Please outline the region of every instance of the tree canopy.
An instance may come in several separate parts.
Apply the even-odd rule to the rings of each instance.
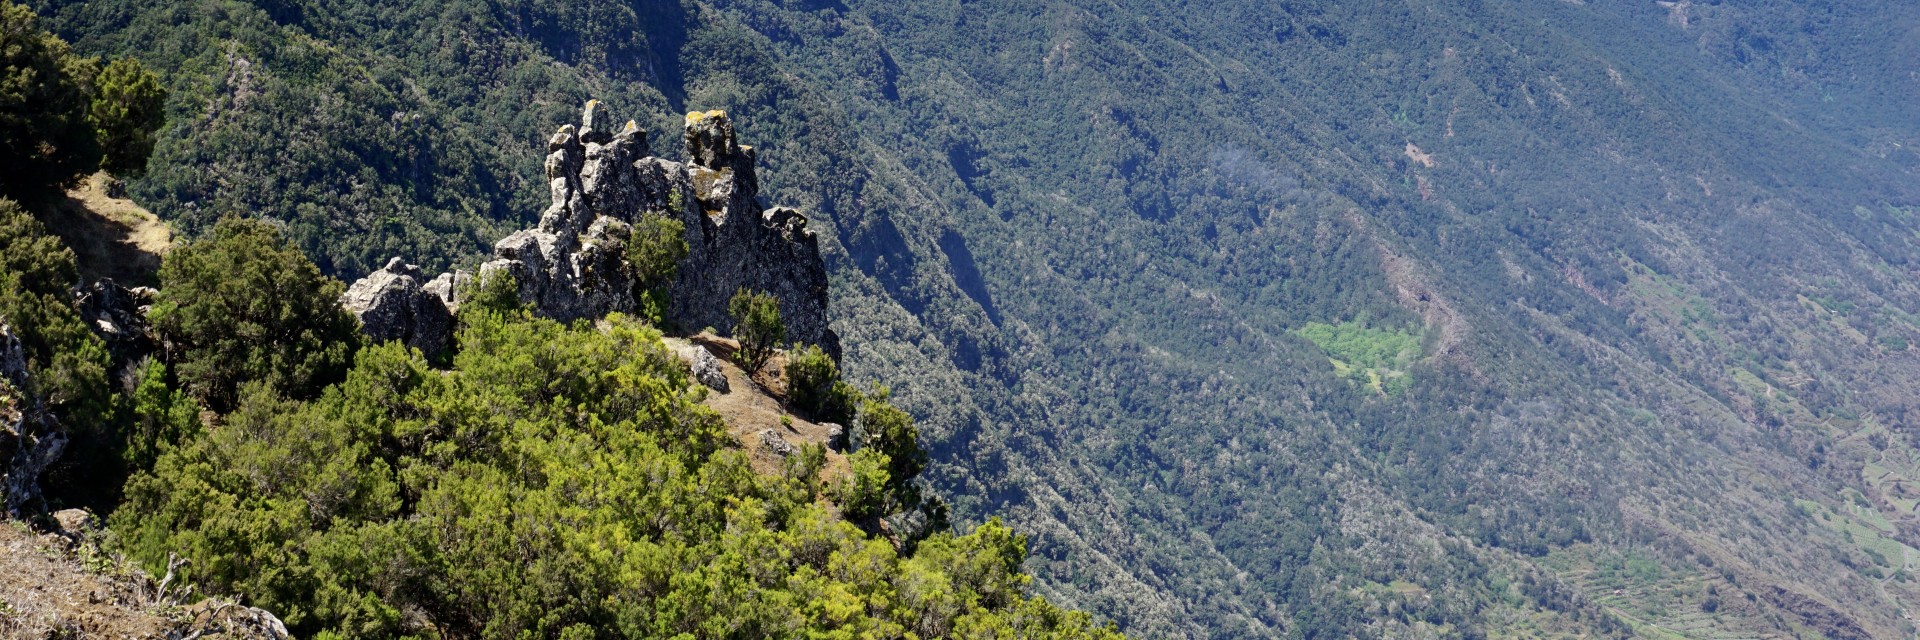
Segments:
[[[142,172],[153,147],[153,136],[164,120],[165,93],[156,76],[131,58],[116,59],[102,68],[98,59],[76,56],[65,41],[43,30],[32,8],[0,1],[0,156],[9,168],[0,178],[0,197],[38,201],[72,185],[77,179],[103,166],[116,173]]]
[[[177,248],[165,257],[160,272],[161,287],[148,317],[162,340],[167,359],[184,388],[216,410],[225,411],[237,405],[242,384],[253,382],[290,397],[309,397],[343,375],[358,340],[358,322],[338,305],[345,285],[325,275],[271,223],[230,218],[217,225],[208,237]]]
[[[818,451],[796,457],[781,475],[758,475],[730,442],[718,415],[696,403],[700,392],[654,330],[631,318],[612,316],[599,326],[567,326],[522,314],[475,311],[466,321],[450,371],[433,371],[418,353],[394,342],[363,348],[346,378],[311,400],[287,400],[256,386],[217,430],[196,433],[127,485],[127,501],[112,522],[136,556],[157,566],[175,552],[190,560],[186,574],[200,589],[243,594],[284,618],[298,634],[322,637],[824,637],[1119,637],[1082,614],[1064,611],[1026,593],[1025,540],[994,520],[965,535],[934,533],[911,554],[839,517],[842,507],[823,494]]]

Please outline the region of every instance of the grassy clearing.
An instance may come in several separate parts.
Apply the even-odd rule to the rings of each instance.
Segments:
[[[1405,370],[1421,356],[1425,333],[1369,327],[1364,321],[1347,321],[1339,324],[1311,323],[1292,332],[1315,344],[1326,353],[1337,374],[1381,393],[1390,395],[1406,388],[1412,381]]]

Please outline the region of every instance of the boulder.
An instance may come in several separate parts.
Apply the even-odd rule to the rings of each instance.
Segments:
[[[761,447],[773,455],[784,458],[793,455],[798,450],[774,430],[769,428],[760,432]]]
[[[74,290],[75,306],[82,319],[103,340],[111,358],[112,371],[121,379],[129,379],[130,370],[159,349],[145,316],[156,292],[152,289],[144,287],[127,288],[111,280],[103,278]]]
[[[426,279],[419,269],[396,256],[383,268],[354,283],[343,296],[342,305],[360,320],[363,333],[377,341],[397,340],[417,349],[429,357],[437,356],[450,346],[454,327],[453,316],[446,303],[440,296],[425,289]]]
[[[441,273],[422,287],[429,293],[439,298],[450,312],[457,313],[460,301],[460,297],[472,279],[472,275],[465,270]]]
[[[99,529],[99,519],[85,509],[72,508],[58,511],[52,515],[54,522],[59,528],[60,532],[76,537],[84,537]]]
[[[705,348],[696,347],[694,357],[690,365],[691,372],[695,379],[702,384],[718,392],[726,393],[730,391],[728,380],[724,370],[716,357]]]
[[[832,450],[838,452],[848,452],[848,435],[845,427],[836,423],[823,423],[821,426],[825,427],[827,431],[826,445]]]

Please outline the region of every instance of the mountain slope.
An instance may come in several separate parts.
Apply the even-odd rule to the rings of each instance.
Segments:
[[[133,2],[46,7],[83,49],[140,51],[176,74],[173,128],[135,195],[186,227],[227,209],[285,218],[324,266],[352,277],[395,252],[455,262],[538,210],[536,138],[590,92],[629,114],[726,107],[760,150],[768,198],[814,213],[835,279],[833,308],[853,378],[889,381],[935,447],[934,486],[964,515],[1003,512],[1033,537],[1035,584],[1050,599],[1098,611],[1137,635],[1208,637],[1545,634],[1575,630],[1910,637],[1903,613],[1920,604],[1904,562],[1916,538],[1916,444],[1908,434],[1920,330],[1916,235],[1920,12],[1899,3],[1729,5],[1517,2],[1217,3],[1204,7],[1148,2],[767,2],[528,4],[446,2],[382,11],[347,2],[149,8]],[[259,152],[198,157],[230,142]]]

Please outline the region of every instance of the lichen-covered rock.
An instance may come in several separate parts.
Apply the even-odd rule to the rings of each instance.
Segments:
[[[99,529],[100,525],[99,519],[86,509],[71,508],[58,511],[52,514],[52,519],[61,532],[75,536],[86,536]]]
[[[398,340],[431,357],[441,353],[450,345],[454,327],[453,318],[446,302],[439,296],[426,290],[426,278],[419,268],[395,257],[383,268],[354,283],[343,296],[341,305],[360,319],[363,333],[377,341]]]
[[[838,452],[848,452],[848,434],[846,428],[842,425],[835,423],[824,423],[821,425],[827,429],[827,437],[826,444],[832,450]]]
[[[695,379],[703,385],[722,393],[730,393],[730,386],[725,372],[717,358],[705,348],[696,348],[694,356],[690,364],[691,372]]]
[[[765,429],[760,432],[761,447],[775,456],[784,458],[793,455],[797,450],[791,443],[772,429]]]
[[[542,315],[561,320],[597,318],[613,312],[632,313],[638,306],[633,277],[623,255],[633,222],[641,215],[665,215],[681,221],[689,251],[666,288],[669,304],[663,315],[670,328],[731,327],[726,304],[741,288],[767,292],[779,300],[788,338],[795,343],[817,344],[838,358],[840,345],[827,325],[827,277],[816,239],[800,212],[785,208],[764,209],[759,203],[754,151],[736,142],[732,123],[722,111],[689,114],[685,121],[686,165],[651,156],[646,134],[630,120],[616,126],[603,104],[592,100],[584,107],[580,125],[564,125],[550,138],[545,166],[551,200],[535,227],[511,234],[494,244],[493,259],[481,265],[474,277],[513,276],[521,299]],[[445,307],[454,307],[464,273],[437,277],[425,289]],[[370,336],[408,333],[402,325],[383,322],[380,335],[364,317]],[[373,283],[370,293],[388,285]],[[377,273],[367,278],[394,279]]]

